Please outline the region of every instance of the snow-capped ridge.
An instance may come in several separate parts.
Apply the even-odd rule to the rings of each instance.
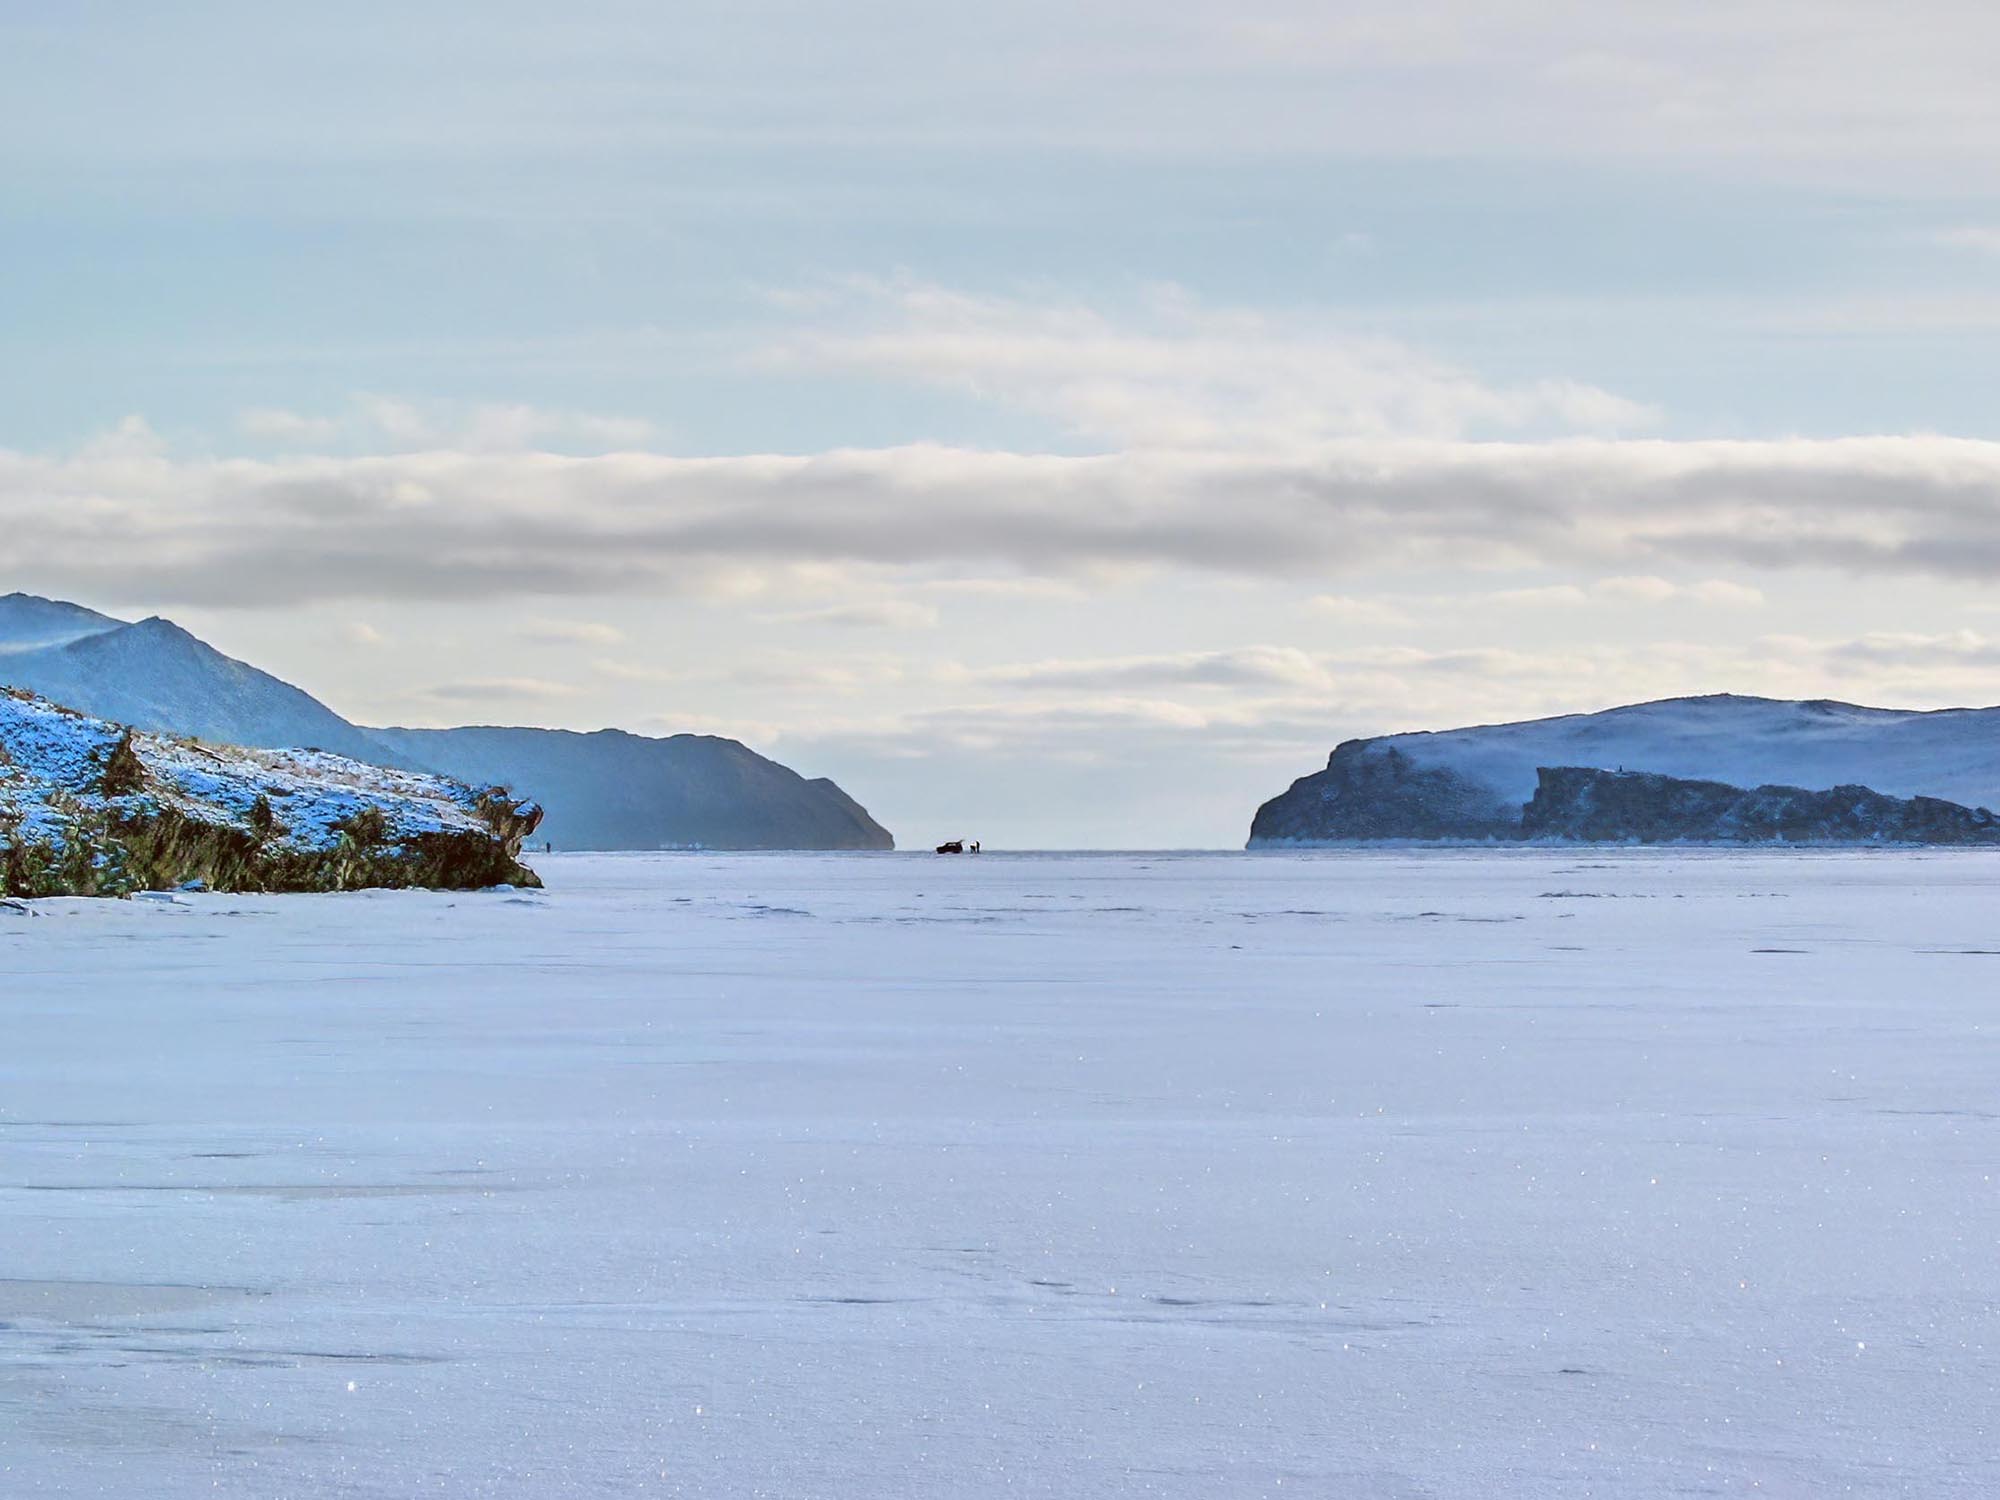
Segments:
[[[1972,808],[2000,805],[2000,708],[1885,709],[1827,699],[1788,700],[1717,693],[1627,705],[1594,713],[1348,740],[1337,747],[1324,768],[1259,808],[1251,833],[1251,845],[1385,839],[1511,837],[1545,767],[1576,767],[1610,772],[1635,771],[1744,789],[1774,786],[1809,789],[1860,786],[1892,798],[1930,797]]]

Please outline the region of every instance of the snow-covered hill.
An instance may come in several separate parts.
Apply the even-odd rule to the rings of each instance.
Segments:
[[[244,749],[142,733],[11,690],[0,691],[0,893],[19,896],[112,895],[198,883],[213,889],[239,891],[317,891],[399,886],[462,887],[540,883],[517,860],[523,839],[539,822],[540,809],[497,788],[476,789],[438,777],[401,772],[316,751]]]
[[[77,605],[16,594],[0,599],[0,686],[14,686],[103,719],[224,744],[277,748],[310,747],[374,764],[512,786],[551,809],[544,837],[564,848],[872,849],[893,847],[891,836],[831,780],[810,780],[732,740],[686,735],[655,739],[610,729],[591,734],[530,728],[374,731],[355,725],[309,694],[253,666],[225,655],[170,621],[155,617],[129,625]]]
[[[1870,708],[1822,700],[1800,701],[1716,695],[1637,704],[1597,713],[1435,732],[1408,733],[1346,742],[1334,751],[1325,770],[1306,776],[1257,811],[1251,846],[1373,839],[1503,837],[1518,825],[1523,805],[1535,794],[1540,767],[1573,767],[1639,771],[1748,788],[1773,784],[1814,789],[1856,784],[1893,797],[1931,796],[1972,807],[2000,806],[2000,708],[1911,711]]]

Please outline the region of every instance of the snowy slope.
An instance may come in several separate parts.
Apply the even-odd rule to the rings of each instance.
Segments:
[[[411,884],[445,886],[532,883],[534,876],[514,862],[523,839],[539,821],[539,808],[503,793],[309,750],[247,749],[142,733],[14,691],[0,691],[0,893],[94,895],[173,887],[194,879],[223,890],[318,890]]]
[[[0,597],[0,654],[60,645],[91,635],[119,628],[123,622],[78,605],[15,592]]]
[[[89,714],[142,728],[236,745],[315,748],[361,760],[409,764],[304,691],[212,648],[170,621],[155,617],[40,649],[0,656],[0,684],[21,688]]]
[[[1639,771],[1748,788],[1774,784],[1817,790],[1854,783],[1894,797],[1930,796],[1974,807],[2000,806],[2000,708],[1915,711],[1878,709],[1822,700],[1789,701],[1724,694],[1637,704],[1598,713],[1350,741],[1335,750],[1326,769],[1304,778],[1259,810],[1250,841],[1254,844],[1390,837],[1493,837],[1535,793],[1539,767],[1571,767]]]
[[[1975,806],[2000,804],[2000,708],[1911,711],[1879,709],[1820,700],[1798,701],[1716,695],[1638,704],[1595,713],[1500,725],[1382,737],[1375,745],[1401,750],[1421,766],[1443,766],[1490,785],[1511,803],[1532,797],[1540,765],[1643,770],[1680,778],[1714,780],[1748,788],[1771,783],[1818,789],[1853,782],[1893,796],[1934,796]]]
[[[650,738],[612,729],[589,733],[523,728],[479,727],[444,730],[379,729],[368,732],[409,759],[461,778],[512,785],[551,809],[541,836],[563,849],[734,848],[890,849],[894,840],[862,807],[828,779],[810,780],[730,739],[690,735]]]

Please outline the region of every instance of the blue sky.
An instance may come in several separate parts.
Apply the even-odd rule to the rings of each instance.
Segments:
[[[495,721],[724,731],[844,784],[909,841],[962,831],[1017,845],[1235,843],[1253,807],[1349,734],[1601,706],[1633,697],[1724,688],[1928,705],[1997,699],[2000,470],[1990,398],[2000,303],[2000,109],[1981,70],[2000,28],[1982,7],[1775,3],[1648,8],[1550,4],[1024,4],[981,15],[928,5],[38,5],[0,4],[0,584],[174,617],[369,722]]]

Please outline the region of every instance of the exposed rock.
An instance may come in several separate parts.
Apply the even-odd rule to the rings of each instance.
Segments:
[[[1521,812],[1519,803],[1509,804],[1489,788],[1447,766],[1420,767],[1402,750],[1374,740],[1349,740],[1335,749],[1325,770],[1297,780],[1287,792],[1263,804],[1256,813],[1250,837],[1251,847],[1345,841],[1473,839],[1518,837]]]
[[[517,861],[522,841],[539,824],[541,809],[498,788],[476,789],[437,777],[386,769],[315,751],[271,751],[218,746],[127,729],[13,690],[0,689],[0,891],[12,896],[119,895],[200,885],[216,891],[326,891],[376,887],[476,888],[498,884],[540,885],[536,876]]]
[[[1303,779],[1258,811],[1249,840],[1251,847],[1374,841],[1474,841],[1517,836],[1522,807],[1535,795],[1543,766],[1639,771],[1742,788],[1772,784],[1819,788],[1861,786],[1894,798],[1935,798],[1966,806],[2000,806],[2000,708],[1915,711],[1877,709],[1825,700],[1791,701],[1722,694],[1630,705],[1596,713],[1348,741],[1337,748],[1325,769]]]
[[[1521,836],[1599,842],[2000,844],[2000,821],[1992,812],[1930,797],[1896,798],[1854,784],[1821,791],[1772,784],[1749,790],[1718,782],[1681,779],[1647,772],[1560,767],[1540,769],[1537,791],[1523,810]]]

